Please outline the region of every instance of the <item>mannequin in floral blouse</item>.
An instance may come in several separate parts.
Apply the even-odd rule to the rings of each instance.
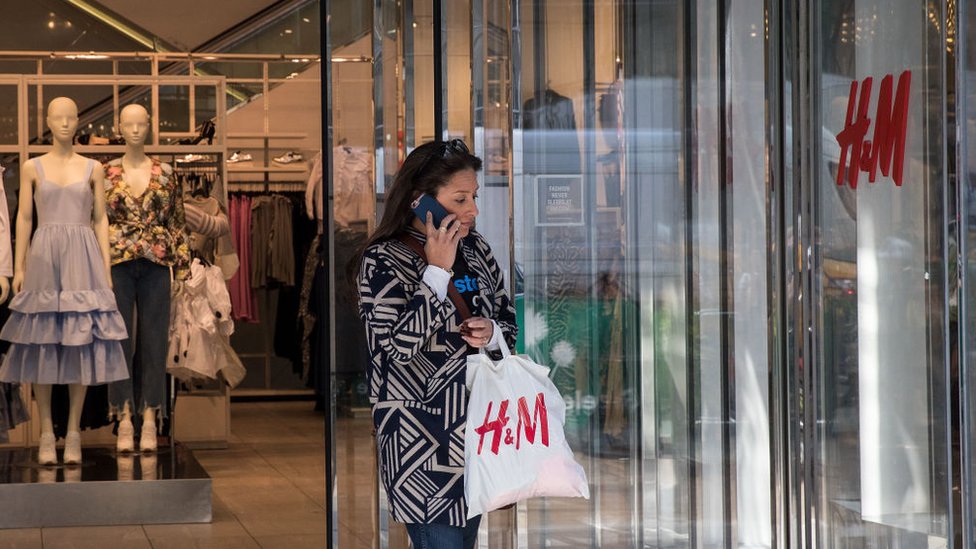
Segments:
[[[165,415],[165,370],[169,327],[171,282],[179,284],[188,274],[190,256],[184,229],[185,221],[181,190],[170,166],[146,155],[144,148],[149,129],[149,114],[142,105],[132,104],[122,109],[119,120],[121,133],[126,143],[125,155],[105,165],[107,210],[110,225],[109,238],[112,255],[112,278],[117,302],[130,336],[123,344],[131,378],[109,385],[110,414],[118,420],[117,449],[121,452],[133,451],[135,428],[141,424],[139,446],[142,452],[156,451],[157,419]]]

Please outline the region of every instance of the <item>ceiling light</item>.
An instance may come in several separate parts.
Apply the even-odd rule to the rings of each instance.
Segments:
[[[293,30],[291,29],[285,29],[284,32],[286,34],[292,34],[293,32]]]
[[[55,27],[55,23],[52,19],[52,21],[49,21],[47,25],[49,29],[54,29]]]
[[[303,17],[302,20],[306,23],[310,23],[310,22],[309,18],[305,17]]]

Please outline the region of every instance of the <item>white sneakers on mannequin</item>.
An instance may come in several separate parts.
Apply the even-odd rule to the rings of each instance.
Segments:
[[[71,431],[66,434],[63,460],[66,465],[76,465],[82,462],[80,439],[80,433],[76,431]]]
[[[53,465],[57,463],[56,446],[56,439],[54,433],[42,433],[40,437],[38,455],[38,460],[41,465]]]
[[[154,452],[157,450],[156,427],[155,423],[144,422],[141,429],[140,444],[140,450],[143,452]]]
[[[117,451],[122,453],[127,452],[132,452],[134,449],[134,443],[133,439],[134,435],[134,428],[130,420],[126,418],[121,420],[119,423],[117,435]]]

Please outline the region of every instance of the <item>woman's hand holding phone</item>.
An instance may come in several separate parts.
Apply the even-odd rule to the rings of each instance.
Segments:
[[[461,225],[455,214],[450,214],[445,217],[439,227],[435,227],[432,213],[426,212],[426,230],[427,238],[425,246],[425,251],[428,260],[428,264],[436,266],[450,272],[454,264],[460,238],[460,231]]]

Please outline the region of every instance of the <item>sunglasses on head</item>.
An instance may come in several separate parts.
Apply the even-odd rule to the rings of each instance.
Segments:
[[[441,158],[447,158],[453,154],[464,155],[471,154],[463,140],[456,138],[448,141],[439,142],[433,147],[431,152],[427,155],[422,164],[416,173],[420,174],[424,171],[429,162],[433,157],[438,156]]]

